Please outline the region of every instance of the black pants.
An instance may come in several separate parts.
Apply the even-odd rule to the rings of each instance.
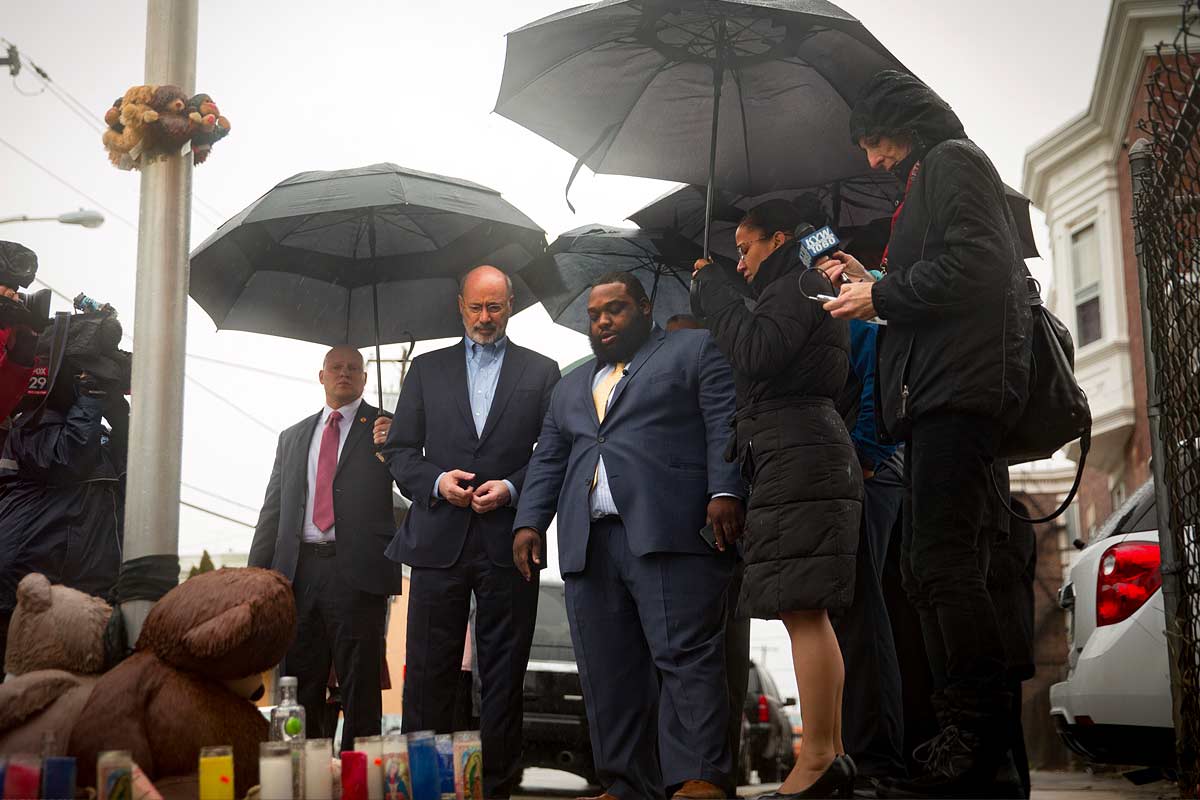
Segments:
[[[744,562],[737,560],[729,586],[726,604],[725,657],[730,713],[728,728],[731,754],[734,766],[734,785],[738,784],[748,766],[738,762],[741,743],[741,727],[748,689],[750,650],[750,618],[738,618],[736,609],[744,574]]]
[[[848,609],[830,618],[844,659],[846,688],[843,699],[843,744],[854,759],[862,775],[879,778],[904,776],[906,770],[903,752],[903,715],[901,677],[888,609],[883,592],[882,579],[893,528],[900,515],[904,493],[902,456],[897,455],[879,465],[874,476],[864,481],[864,499],[856,566],[854,599]]]
[[[1004,690],[1005,657],[997,618],[986,585],[986,543],[982,528],[992,503],[991,463],[998,444],[999,426],[994,420],[974,415],[950,412],[930,414],[914,422],[910,440],[906,443],[904,520],[902,566],[905,589],[918,612],[935,689],[944,690],[952,706],[958,697],[983,706],[1001,700]]]
[[[355,737],[381,734],[382,717],[381,668],[387,598],[359,590],[341,577],[333,557],[318,556],[302,545],[293,583],[297,609],[297,635],[284,661],[282,674],[297,677],[299,702],[305,707],[307,738],[332,738],[336,730],[329,725],[326,697],[331,664],[336,672],[344,715],[341,751],[353,750]]]
[[[456,565],[446,569],[412,568],[409,589],[403,716],[403,732],[429,730],[448,734],[454,730],[455,706],[473,591],[476,599],[476,650],[482,684],[481,730],[485,797],[507,797],[520,784],[523,707],[523,684],[536,618],[538,595],[538,579],[527,583],[513,565],[497,566],[487,556],[480,532],[472,525]]]

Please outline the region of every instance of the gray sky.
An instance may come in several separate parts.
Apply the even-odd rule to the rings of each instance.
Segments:
[[[492,111],[504,63],[505,32],[567,6],[570,0],[468,0],[452,3],[291,0],[201,0],[197,89],[211,94],[232,123],[232,133],[194,173],[193,245],[284,177],[305,170],[342,168],[386,161],[491,185],[553,235],[588,222],[617,223],[671,185],[639,179],[581,174],[572,191],[573,216],[561,193],[575,159]],[[1109,5],[1107,0],[921,0],[844,0],[840,5],[860,18],[898,58],[948,100],[1010,185],[1019,186],[1023,153],[1030,144],[1086,109]],[[28,71],[11,83],[0,82],[0,137],[90,197],[62,185],[0,143],[0,170],[5,182],[0,215],[49,215],[76,208],[105,206],[108,222],[97,231],[48,223],[3,225],[0,238],[21,241],[39,254],[41,277],[71,297],[80,291],[117,306],[126,325],[132,324],[139,176],[110,167],[96,133],[47,91],[35,96],[42,83]],[[190,304],[188,352],[311,380],[310,384],[190,359],[187,384],[183,463],[184,483],[232,500],[230,504],[185,486],[184,499],[252,523],[270,471],[276,432],[318,409],[323,397],[315,379],[324,347],[237,332],[218,333],[204,312]],[[145,3],[128,0],[84,4],[67,0],[0,0],[0,32],[100,119],[112,100],[144,76]],[[187,508],[182,510],[180,552],[246,552],[252,531]],[[552,324],[538,306],[513,319],[510,335],[566,364],[588,352],[585,338]],[[767,647],[768,661],[784,692],[795,689],[780,624],[755,623],[755,647]],[[1042,252],[1049,252],[1039,215],[1034,215]],[[244,414],[215,398],[222,394]]]

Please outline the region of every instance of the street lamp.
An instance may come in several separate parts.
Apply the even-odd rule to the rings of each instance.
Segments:
[[[105,217],[98,211],[87,209],[78,210],[64,213],[57,216],[39,217],[32,217],[24,215],[0,218],[0,224],[15,222],[44,221],[56,221],[63,224],[80,225],[87,228],[96,228],[102,225]]]

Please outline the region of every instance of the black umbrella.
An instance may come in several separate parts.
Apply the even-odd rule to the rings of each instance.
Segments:
[[[738,223],[751,208],[770,199],[781,198],[803,205],[807,202],[816,202],[832,226],[842,235],[852,232],[856,235],[887,240],[890,220],[901,194],[900,184],[891,173],[875,173],[810,189],[787,189],[750,196],[718,191],[713,208],[710,228],[712,250],[732,258],[737,257],[734,245],[734,232]],[[640,226],[670,229],[699,245],[703,242],[706,218],[706,188],[701,186],[686,186],[672,191],[627,217]],[[1023,258],[1039,258],[1030,218],[1030,200],[1017,190],[1005,185],[1005,197],[1017,223]]]
[[[556,323],[585,334],[590,330],[586,306],[589,289],[598,278],[612,271],[632,272],[641,282],[652,299],[654,320],[663,326],[673,314],[690,313],[689,290],[694,261],[703,254],[699,246],[671,232],[628,229],[595,224],[584,226],[562,234],[549,247],[546,254],[532,262],[519,274]],[[733,271],[735,265],[727,259],[717,258],[717,268]],[[741,285],[741,279],[735,275],[736,285]]]
[[[545,238],[542,229],[491,189],[468,181],[404,169],[388,162],[349,170],[301,173],[283,181],[213,233],[191,255],[190,294],[221,329],[263,333],[331,345],[346,344],[357,348],[375,344],[382,407],[379,344],[462,335],[462,327],[454,311],[461,276],[476,265],[491,264],[513,274],[544,250]],[[514,278],[516,312],[536,302],[526,286]]]
[[[509,34],[505,68],[496,111],[566,149],[594,171],[656,178],[708,186],[710,209],[715,185],[732,192],[756,194],[788,187],[821,185],[867,172],[866,158],[849,140],[849,111],[862,86],[880,69],[905,69],[853,16],[825,0],[608,0],[554,14]]]

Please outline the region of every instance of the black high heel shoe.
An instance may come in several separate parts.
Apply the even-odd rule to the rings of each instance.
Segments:
[[[813,784],[803,791],[791,793],[777,792],[762,796],[759,800],[814,800],[818,798],[853,798],[854,782],[857,770],[853,761],[848,755],[844,754],[835,757],[831,764]]]

